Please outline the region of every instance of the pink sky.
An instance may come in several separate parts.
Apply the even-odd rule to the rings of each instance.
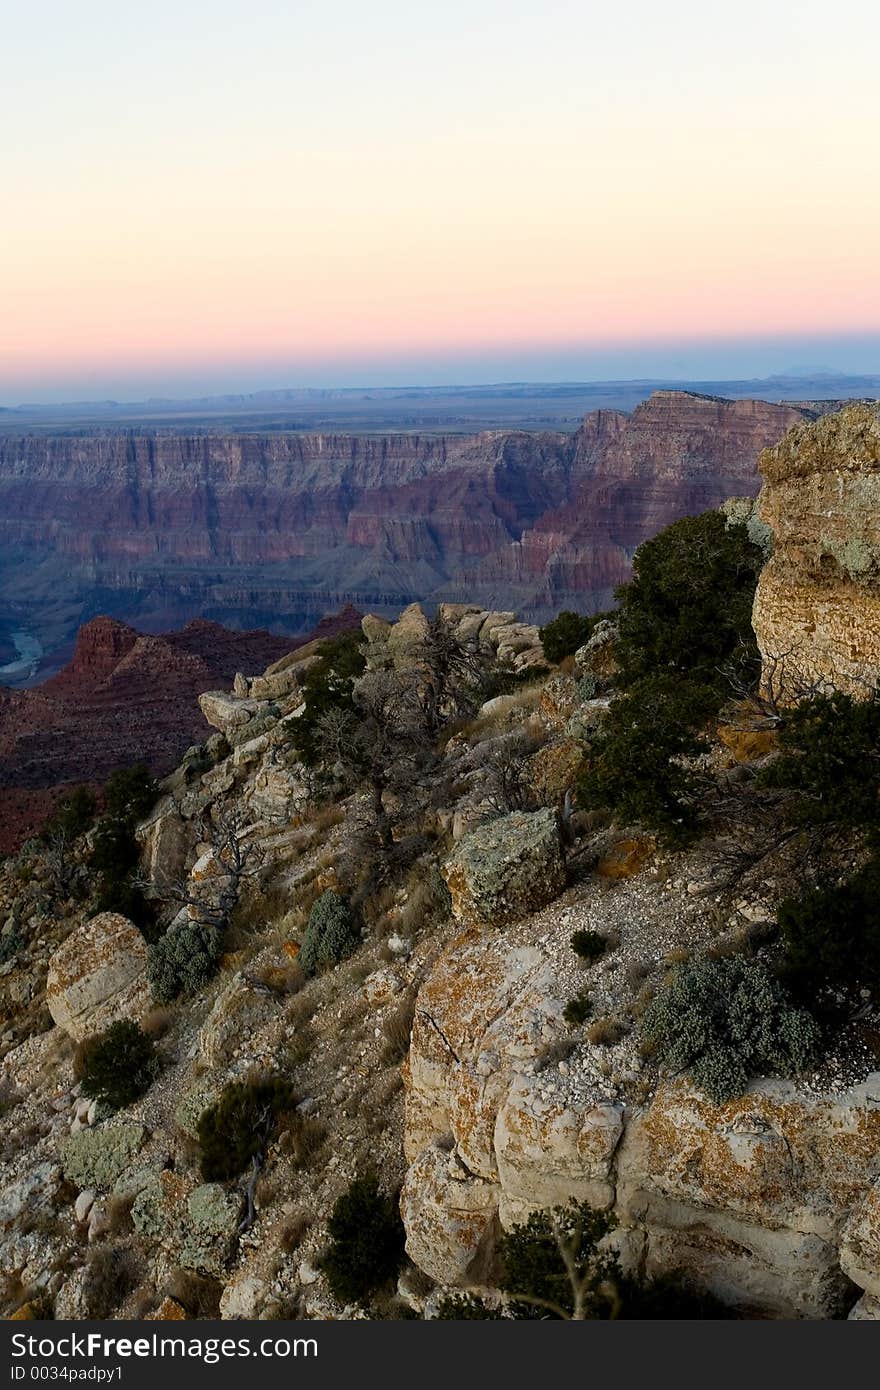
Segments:
[[[13,19],[0,122],[14,136],[4,162],[4,226],[0,259],[0,396],[53,389],[75,379],[151,378],[157,373],[278,363],[327,380],[336,362],[521,350],[629,344],[645,340],[880,332],[880,187],[876,105],[877,11],[858,0],[841,0],[833,26],[814,0],[778,16],[750,0],[715,30],[691,0],[658,9],[645,0],[601,21],[581,4],[452,3],[442,30],[399,3],[379,3],[368,25],[354,0],[328,13],[313,6],[158,0],[138,20],[103,0],[87,0],[82,9],[54,3],[51,30],[36,12]]]

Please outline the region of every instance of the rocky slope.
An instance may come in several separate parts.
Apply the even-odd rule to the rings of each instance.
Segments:
[[[774,555],[760,578],[753,619],[764,660],[765,682],[789,698],[813,686],[836,687],[857,694],[880,682],[880,407],[861,403],[825,417],[815,426],[798,428],[761,456],[762,485],[759,511],[774,533]]]
[[[323,1266],[331,1210],[356,1175],[376,1166],[388,1191],[399,1191],[407,1254],[372,1315],[433,1317],[449,1292],[468,1290],[498,1305],[500,1238],[530,1215],[578,1199],[615,1217],[610,1242],[636,1285],[671,1275],[748,1318],[880,1318],[880,1008],[875,974],[864,980],[803,1065],[747,1067],[719,1101],[651,1047],[644,1017],[686,963],[756,969],[769,981],[781,962],[777,906],[802,886],[805,860],[781,819],[756,860],[741,857],[757,818],[780,814],[777,800],[754,798],[777,741],[774,716],[754,727],[755,699],[728,701],[708,726],[700,766],[709,787],[698,837],[685,848],[665,847],[638,827],[571,805],[577,771],[616,702],[615,624],[604,621],[562,669],[543,669],[537,630],[509,613],[448,604],[440,613],[454,637],[473,646],[506,691],[444,725],[441,739],[412,762],[412,786],[380,786],[379,802],[396,827],[390,845],[377,840],[374,787],[344,778],[338,739],[322,783],[296,753],[312,647],[200,695],[201,711],[216,731],[163,781],[160,798],[136,831],[142,873],[168,938],[218,903],[241,853],[249,864],[212,970],[158,1010],[149,990],[151,951],[131,921],[89,909],[89,840],[84,836],[68,888],[59,890],[49,858],[36,846],[0,865],[0,1079],[7,1142],[0,1166],[0,1301],[7,1316],[360,1317],[362,1310],[335,1297]],[[229,1082],[269,1076],[291,1084],[291,1109],[252,1174],[212,1182],[199,1166],[196,1119]],[[141,1096],[112,1115],[81,1093],[75,1047],[112,1019],[137,1019],[157,1038],[159,1073]],[[374,614],[363,619],[367,677],[380,692],[425,680],[429,623],[415,604],[393,626]],[[313,906],[329,888],[358,900],[359,934],[331,968],[311,977],[301,968]],[[871,495],[873,420],[855,416],[798,433],[788,469],[831,457],[829,439],[861,440],[861,461],[842,490]],[[832,533],[839,550],[864,534],[857,522]],[[113,659],[96,650],[86,663],[99,680]],[[784,549],[788,510],[769,515]],[[746,503],[724,510],[754,526]],[[862,853],[856,836],[842,851],[849,861]]]
[[[0,1240],[6,1305],[23,1315],[197,1317],[218,1306],[223,1317],[358,1316],[331,1298],[321,1273],[327,1215],[353,1175],[377,1164],[389,1188],[399,1184],[410,1264],[401,1273],[395,1306],[431,1315],[443,1293],[467,1288],[492,1297],[499,1235],[534,1211],[577,1199],[615,1212],[621,1264],[640,1280],[674,1272],[749,1317],[875,1317],[880,1309],[880,1075],[870,1048],[797,1080],[761,1079],[721,1106],[641,1053],[633,1025],[639,998],[678,957],[743,942],[771,911],[764,900],[718,886],[711,842],[676,856],[610,828],[589,830],[574,864],[564,865],[554,810],[567,779],[563,753],[608,698],[582,702],[577,671],[497,701],[447,744],[442,781],[455,789],[405,884],[375,902],[356,955],[313,981],[295,977],[305,907],[337,879],[359,798],[315,815],[306,771],[292,758],[287,731],[299,708],[307,651],[200,701],[217,729],[204,772],[186,763],[165,781],[162,799],[140,830],[144,870],[157,887],[178,874],[202,892],[224,868],[204,838],[206,825],[231,812],[260,865],[217,977],[160,1015],[162,1071],[144,1098],[111,1117],[81,1095],[73,1067],[73,1045],[118,1017],[157,1027],[146,980],[146,946],[133,925],[111,912],[87,920],[72,903],[44,912],[42,869],[8,862],[0,888],[22,943],[0,971],[0,1044],[8,1142],[0,1176]],[[289,1076],[299,1097],[297,1124],[270,1146],[256,1196],[256,1225],[240,1230],[242,1184],[204,1182],[193,1162],[194,1119],[227,1082],[256,1072]],[[490,751],[528,725],[534,741],[532,772],[548,807],[493,819],[483,799]],[[533,655],[536,637],[511,616],[471,610],[445,610],[462,631]],[[395,628],[367,619],[375,662],[411,651],[422,617],[411,609]],[[572,1028],[562,1010],[585,983],[609,1030]],[[597,931],[609,945],[599,962],[582,963],[568,945],[576,929]],[[452,912],[436,906],[424,890],[437,861],[450,887]],[[596,644],[578,658],[585,675],[607,670]],[[109,1293],[99,1274],[106,1265],[120,1274]],[[563,767],[551,791],[547,769]]]
[[[36,689],[21,691],[0,690],[0,852],[9,852],[37,830],[64,788],[83,783],[99,786],[113,770],[144,760],[156,774],[164,774],[177,763],[187,747],[203,740],[209,729],[197,705],[197,695],[210,686],[231,681],[237,670],[261,667],[289,652],[290,642],[264,632],[234,633],[217,624],[196,619],[180,631],[150,637],[108,617],[98,617],[81,628],[72,661],[57,675]],[[319,635],[327,635],[359,621],[354,613],[327,622]]]
[[[506,432],[451,437],[310,435],[179,435],[144,431],[58,436],[0,437],[0,596],[8,611],[37,631],[50,659],[81,623],[100,611],[155,632],[198,617],[298,634],[310,630],[322,614],[345,603],[393,613],[414,599],[449,598],[545,619],[567,604],[586,610],[607,606],[613,586],[626,577],[634,546],[672,519],[756,489],[755,459],[794,423],[813,416],[802,408],[661,390],[632,412],[597,411],[573,435]]]

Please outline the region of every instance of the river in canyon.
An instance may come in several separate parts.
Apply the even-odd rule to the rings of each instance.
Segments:
[[[35,635],[24,629],[16,629],[9,632],[9,638],[16,650],[16,656],[14,660],[0,667],[0,684],[11,686],[19,686],[31,682],[38,671],[43,655],[43,646]]]

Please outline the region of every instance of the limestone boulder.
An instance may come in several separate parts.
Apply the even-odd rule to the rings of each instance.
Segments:
[[[461,923],[497,926],[524,916],[553,900],[563,889],[565,880],[558,827],[554,811],[547,809],[535,813],[515,812],[482,825],[461,840],[444,866],[443,873],[451,894],[454,915]]]
[[[502,1224],[507,1227],[525,1219],[533,1209],[565,1206],[571,1199],[588,1202],[593,1208],[608,1208],[615,1201],[614,1159],[624,1128],[622,1103],[600,1099],[589,1105],[573,1105],[561,1096],[546,1096],[539,1077],[518,1074],[509,1085],[495,1124],[494,1143],[501,1189]]]
[[[199,1031],[198,1040],[200,1060],[210,1069],[224,1066],[246,1042],[256,1029],[267,1021],[273,1012],[273,1002],[265,991],[256,989],[241,973],[236,973],[217,995],[214,1003]]]
[[[392,624],[386,619],[374,614],[366,614],[361,621],[362,632],[369,643],[383,643],[387,640]]]
[[[397,622],[390,626],[385,639],[395,662],[405,666],[411,658],[412,652],[428,635],[428,620],[420,604],[414,603],[403,610]]]
[[[844,1272],[872,1298],[880,1301],[880,1177],[870,1187],[862,1200],[851,1213],[842,1232],[840,1255],[840,1261]]]
[[[562,739],[557,742],[549,743],[529,758],[527,766],[527,776],[530,787],[539,802],[549,807],[563,803],[566,793],[574,788],[580,766],[583,760],[583,746],[578,740]]]
[[[445,1285],[457,1286],[480,1283],[491,1276],[496,1246],[498,1185],[474,1177],[454,1152],[438,1144],[426,1149],[408,1171],[401,1195],[401,1210],[407,1233],[406,1249],[413,1261],[432,1278]]]
[[[110,1190],[132,1164],[146,1140],[146,1132],[142,1124],[120,1121],[81,1131],[64,1142],[61,1151],[61,1159],[64,1175],[81,1189]]]
[[[140,855],[142,872],[158,888],[162,888],[183,876],[188,853],[192,847],[194,838],[192,829],[171,800],[167,799],[161,802],[152,816],[137,828],[136,837],[141,847]]]
[[[199,706],[208,723],[229,737],[242,728],[266,710],[268,702],[248,697],[240,697],[225,691],[210,691],[199,695]]]
[[[117,913],[101,913],[73,931],[51,957],[47,976],[46,993],[47,1006],[55,1023],[77,1041],[101,1031],[118,1018],[140,1017],[150,1003],[149,991],[145,988],[147,955],[146,941],[131,921]]]
[[[541,690],[538,708],[539,714],[546,727],[552,731],[559,731],[564,729],[567,722],[575,712],[581,702],[579,697],[575,680],[566,675],[556,675],[547,680]]]
[[[649,1106],[628,1124],[618,1159],[617,1211],[624,1225],[645,1231],[646,1267],[652,1273],[668,1273],[684,1264],[702,1286],[742,1310],[761,1309],[776,1316],[821,1318],[842,1315],[849,1303],[849,1275],[875,1287],[877,1248],[872,1241],[873,1198],[864,1194],[880,1171],[880,1077],[875,1076],[841,1096],[823,1098],[804,1095],[791,1081],[757,1081],[744,1096],[717,1107],[683,1081],[665,1083]]]
[[[404,1149],[409,1167],[402,1210],[416,1264],[448,1283],[476,1284],[490,1259],[494,1232],[511,1229],[537,1211],[578,1200],[612,1211],[617,1223],[614,1240],[625,1270],[650,1277],[680,1276],[748,1316],[816,1319],[845,1317],[873,1318],[880,1303],[880,1073],[841,1092],[820,1093],[791,1081],[758,1079],[737,1099],[716,1106],[684,1079],[651,1081],[647,1101],[630,1098],[613,1076],[615,1061],[603,1068],[586,1049],[557,1065],[557,1045],[572,1035],[561,1014],[572,987],[571,962],[547,928],[549,912],[504,933],[466,929],[439,957],[417,995],[409,1056],[403,1070],[405,1093]]]
[[[479,640],[481,645],[497,649],[499,644],[503,640],[502,631],[517,622],[517,616],[515,612],[488,611],[479,629]]]

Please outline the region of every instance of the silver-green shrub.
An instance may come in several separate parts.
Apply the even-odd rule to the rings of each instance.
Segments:
[[[791,1076],[815,1061],[819,1046],[819,1026],[809,1013],[793,1006],[786,990],[760,962],[737,957],[721,959],[703,959],[681,966],[670,983],[649,1005],[642,1019],[643,1034],[671,1070],[688,1072],[696,1084],[717,1104],[744,1093],[752,1077],[764,1074]]]
[[[308,977],[333,967],[352,953],[360,943],[360,932],[356,916],[348,900],[332,890],[327,890],[317,899],[311,910],[299,957],[301,968]]]
[[[196,921],[172,927],[148,948],[148,973],[154,997],[159,1002],[169,1002],[181,995],[193,994],[205,986],[214,974],[221,949],[220,933],[213,927]]]

